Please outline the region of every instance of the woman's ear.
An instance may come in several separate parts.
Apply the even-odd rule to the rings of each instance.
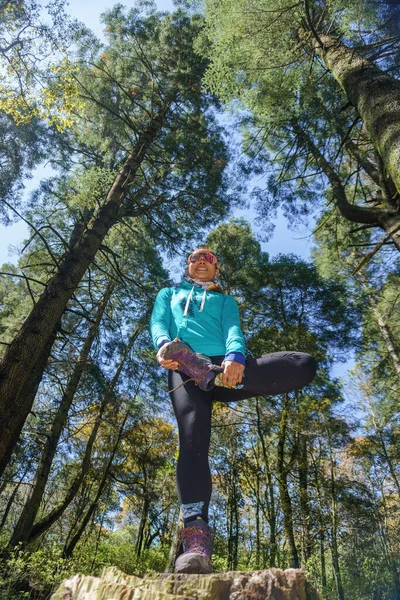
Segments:
[[[216,268],[215,274],[216,278],[219,274],[219,270],[220,269]]]

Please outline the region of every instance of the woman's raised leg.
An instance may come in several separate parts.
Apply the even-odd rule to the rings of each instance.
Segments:
[[[300,352],[287,352],[283,351],[264,355],[259,358],[251,358],[247,360],[244,375],[244,387],[240,389],[231,389],[220,387],[214,388],[214,400],[224,402],[230,402],[257,396],[265,396],[276,395],[300,389],[311,382],[315,376],[317,368],[316,360],[311,355]]]

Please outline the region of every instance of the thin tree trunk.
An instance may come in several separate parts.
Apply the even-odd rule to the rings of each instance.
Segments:
[[[238,476],[237,471],[235,468],[233,476],[234,477],[233,482],[234,489],[233,506],[233,514],[235,526],[234,542],[233,563],[233,570],[237,570],[238,562],[239,533],[240,528],[239,517],[238,492],[237,488],[238,482]]]
[[[346,46],[336,39],[321,33],[319,37],[323,45],[322,48],[318,40],[313,40],[313,47],[323,60],[346,94],[349,101],[357,110],[372,141],[379,153],[387,170],[400,193],[400,172],[399,168],[400,160],[400,82],[380,69],[374,64],[359,54],[352,48]]]
[[[390,357],[394,368],[397,375],[400,379],[400,358],[395,345],[392,334],[388,325],[382,316],[377,306],[377,303],[371,292],[368,296],[369,301],[372,307],[372,310],[375,316],[378,326]],[[367,286],[363,283],[364,287]]]
[[[143,503],[137,537],[135,551],[137,558],[139,558],[142,552],[144,539],[145,529],[147,524],[148,518],[149,502],[148,495],[148,491],[147,487],[148,481],[146,469],[144,464],[142,465],[143,479]]]
[[[141,513],[141,517],[138,530],[138,535],[135,549],[136,557],[140,558],[143,548],[144,539],[145,535],[145,531],[148,521],[149,501],[147,496],[145,492],[143,505]],[[144,483],[146,489],[146,480]]]
[[[92,451],[104,411],[110,401],[124,365],[133,345],[141,330],[141,324],[139,324],[133,333],[124,351],[124,353],[101,401],[100,412],[96,420],[85,450],[85,453],[80,471],[70,487],[63,501],[48,515],[39,522],[33,525],[27,541],[31,542],[46,531],[55,521],[59,519],[76,496],[83,481],[89,469]],[[140,386],[141,378],[139,384]]]
[[[289,397],[285,393],[282,408],[279,435],[278,446],[277,475],[282,509],[284,517],[284,530],[289,549],[289,566],[292,568],[300,568],[299,559],[293,529],[293,514],[291,500],[289,493],[287,481],[287,469],[285,465],[284,452],[289,412]]]
[[[337,539],[337,531],[338,527],[337,522],[337,512],[336,489],[332,451],[330,444],[329,435],[328,433],[330,464],[330,481],[331,503],[331,549],[333,570],[337,593],[338,600],[345,600],[344,592],[341,579],[341,575],[339,561],[339,557]]]
[[[62,260],[55,276],[50,280],[18,334],[10,344],[0,365],[0,430],[2,434],[0,445],[0,476],[3,472],[18,441],[23,426],[30,411],[55,338],[57,325],[79,283],[95,257],[105,236],[118,219],[120,208],[139,169],[150,147],[164,123],[165,113],[156,115],[143,133],[118,174],[103,204],[93,216],[78,240]],[[143,210],[139,208],[137,214]]]
[[[335,203],[341,215],[348,220],[357,223],[373,225],[382,229],[387,233],[388,239],[391,238],[399,251],[400,249],[400,216],[397,208],[393,207],[380,208],[359,206],[348,201],[345,189],[339,176],[309,135],[299,124],[294,118],[291,123],[294,132],[299,138],[312,155],[317,164],[325,174],[329,181],[335,199]]]
[[[318,531],[320,551],[321,573],[321,582],[322,590],[324,591],[326,587],[327,583],[326,564],[325,552],[326,530],[324,521],[322,496],[320,486],[318,474],[318,469],[312,454],[311,452],[312,461],[313,459],[315,488],[316,490],[317,494],[318,520],[319,524]]]
[[[311,555],[311,545],[310,522],[311,520],[308,493],[308,471],[307,448],[307,443],[306,438],[301,432],[299,435],[299,451],[298,456],[299,478],[299,493],[301,516],[302,544],[302,559],[305,566]]]
[[[17,494],[21,484],[29,470],[29,466],[28,466],[25,471],[24,473],[18,482],[15,486],[13,491],[9,499],[0,524],[0,530],[5,526],[8,516],[9,512]]]
[[[119,429],[116,441],[114,445],[109,459],[104,470],[96,495],[79,526],[77,531],[68,544],[64,548],[62,557],[67,558],[71,557],[74,550],[82,535],[95,512],[102,494],[107,484],[109,472],[111,468],[119,445],[122,437],[126,422],[131,413],[130,407],[127,411]]]
[[[275,503],[275,498],[273,482],[268,453],[265,443],[265,440],[261,425],[261,418],[259,401],[258,398],[256,402],[257,420],[257,429],[262,449],[267,481],[265,496],[268,518],[268,522],[270,531],[269,548],[270,554],[269,567],[276,567],[277,545],[276,533],[277,521]]]
[[[45,532],[59,519],[76,496],[89,470],[94,442],[95,442],[102,419],[106,404],[102,402],[99,413],[96,419],[86,447],[81,467],[78,474],[71,485],[61,503],[40,521],[36,523],[32,526],[27,540],[26,541],[30,543]]]
[[[256,570],[261,568],[260,562],[261,552],[260,527],[260,503],[261,505],[260,498],[260,474],[257,468],[256,481],[256,505],[255,509],[256,513],[255,515],[256,519]]]
[[[179,532],[183,529],[184,525],[182,510],[180,510],[178,518],[174,532],[172,538],[171,545],[169,553],[168,560],[165,571],[163,572],[170,573],[174,573],[174,568],[175,562],[181,547],[181,543],[179,539]]]
[[[10,547],[14,547],[20,543],[26,543],[30,537],[31,531],[40,506],[51,468],[56,449],[78,386],[83,372],[87,366],[88,357],[106,307],[114,289],[114,283],[109,283],[100,301],[96,315],[90,327],[86,338],[64,392],[49,434],[46,439],[44,448],[34,479],[32,487],[10,541]]]

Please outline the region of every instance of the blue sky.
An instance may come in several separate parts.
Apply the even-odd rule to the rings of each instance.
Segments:
[[[294,253],[304,258],[309,258],[310,250],[312,245],[311,234],[311,229],[303,226],[295,232],[288,229],[285,218],[280,214],[275,223],[276,228],[273,236],[267,243],[263,244],[263,249],[268,251],[271,256],[280,253]],[[68,11],[72,16],[83,22],[99,36],[101,36],[103,26],[100,21],[100,15],[106,10],[111,8],[116,4],[115,0],[69,0]],[[27,228],[23,221],[8,227],[0,226],[0,264],[7,262],[16,262],[18,258],[15,248],[20,247],[27,235]],[[41,177],[46,177],[46,170],[41,167],[35,173],[33,178],[26,183],[26,192],[36,187]],[[250,221],[256,231],[257,218],[253,210],[247,210],[236,211],[234,216],[241,216]],[[160,10],[173,10],[172,0],[158,0],[156,4]],[[128,7],[134,7],[134,1],[121,2]]]

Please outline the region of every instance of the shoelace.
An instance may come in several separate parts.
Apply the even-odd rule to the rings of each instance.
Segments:
[[[187,383],[191,381],[194,381],[196,386],[199,386],[201,381],[206,374],[214,370],[214,366],[210,368],[201,373],[197,378],[190,378],[187,380],[183,382],[175,388],[171,390],[169,390],[169,394],[177,390],[183,386]],[[183,366],[185,366],[185,365],[182,361]]]
[[[200,526],[196,525],[182,529],[179,535],[179,541],[183,543],[184,539],[187,537],[194,537],[194,544],[184,551],[184,554],[188,552],[192,552],[201,554],[206,555],[209,559],[210,549],[210,545],[212,542],[212,536],[211,532],[204,531]]]

